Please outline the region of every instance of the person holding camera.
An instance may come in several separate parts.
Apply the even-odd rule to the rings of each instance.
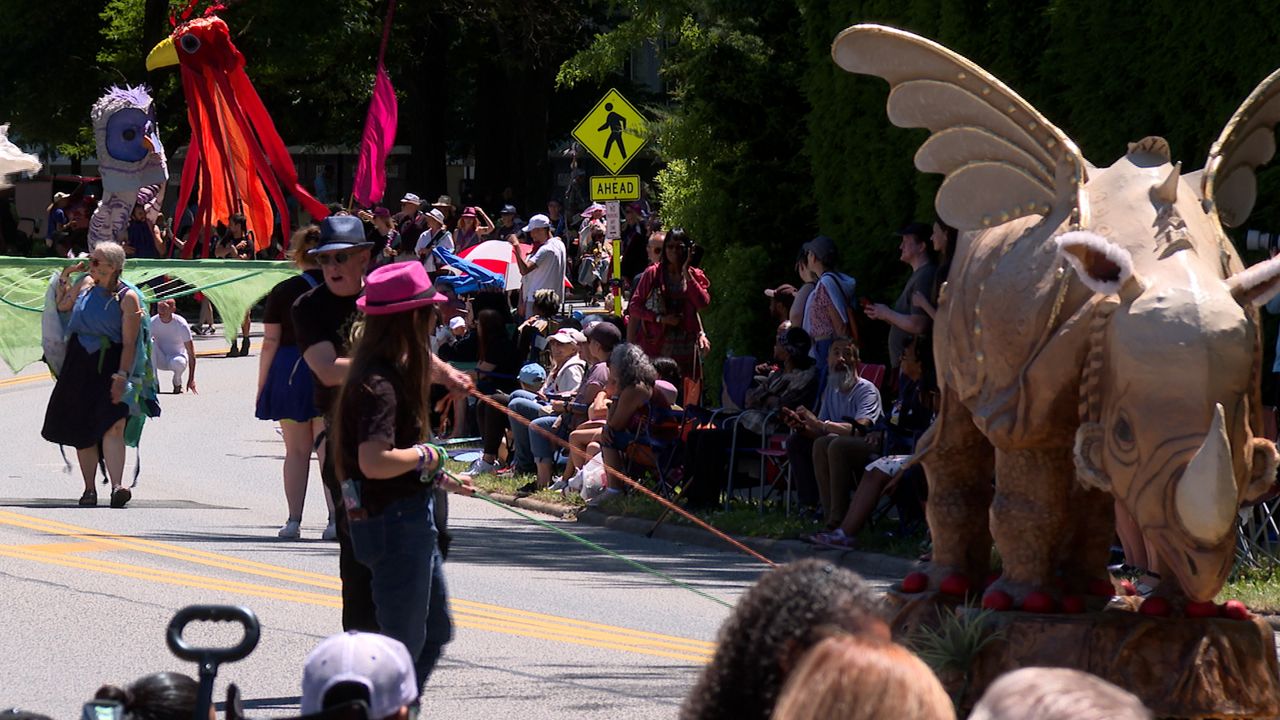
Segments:
[[[694,377],[695,353],[704,345],[705,335],[701,330],[699,310],[708,306],[711,300],[709,289],[710,283],[705,274],[691,263],[693,242],[683,228],[677,228],[667,233],[664,243],[662,261],[650,266],[643,271],[632,295],[629,308],[630,322],[640,324],[634,340],[651,357],[672,357],[679,365],[683,377]]]

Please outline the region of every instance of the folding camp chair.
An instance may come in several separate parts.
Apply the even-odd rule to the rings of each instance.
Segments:
[[[637,467],[652,471],[655,476],[656,492],[669,497],[673,495],[680,479],[675,477],[677,462],[683,448],[684,431],[688,416],[680,407],[660,408],[650,407],[637,432],[635,438],[626,450],[625,473],[630,476]]]
[[[886,368],[884,365],[861,363],[858,366],[858,372],[859,376],[868,380],[879,390],[883,390],[883,384],[886,374]]]

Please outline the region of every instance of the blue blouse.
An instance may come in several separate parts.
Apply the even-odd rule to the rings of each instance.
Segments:
[[[95,285],[78,297],[75,303],[68,328],[69,333],[78,335],[79,342],[87,352],[93,353],[103,349],[103,339],[119,345],[123,342],[123,312],[120,300],[126,290],[122,284],[115,294],[109,293],[103,288]]]

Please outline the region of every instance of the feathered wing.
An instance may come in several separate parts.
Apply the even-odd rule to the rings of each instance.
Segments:
[[[1275,127],[1280,120],[1280,69],[1260,83],[1234,113],[1210,149],[1202,178],[1202,197],[1217,208],[1217,216],[1222,225],[1236,228],[1248,218],[1256,200],[1256,169],[1270,161],[1276,150]]]
[[[982,229],[1028,215],[1046,215],[1070,208],[1084,210],[1081,191],[1086,175],[1086,163],[1074,143],[1020,96],[976,64],[938,44],[908,32],[877,25],[856,25],[841,32],[832,43],[832,58],[845,71],[880,76],[892,85],[887,107],[890,120],[897,126],[927,128],[932,133],[914,156],[919,170],[946,175],[935,201],[940,218],[960,230]]]

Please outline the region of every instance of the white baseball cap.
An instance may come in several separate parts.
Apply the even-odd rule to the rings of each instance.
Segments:
[[[327,637],[308,655],[303,672],[301,706],[301,714],[308,715],[324,710],[323,701],[328,690],[341,683],[354,683],[365,687],[369,695],[369,714],[371,718],[385,718],[393,715],[402,707],[416,702],[419,697],[414,665],[405,646],[399,641],[379,634],[352,631]]]
[[[522,232],[529,232],[534,229],[546,229],[551,227],[550,220],[545,214],[537,214],[531,217],[527,225],[523,228]]]
[[[574,343],[585,343],[587,340],[586,336],[579,330],[572,328],[562,328],[548,338],[549,341],[567,344]]]
[[[466,325],[466,321],[462,317],[456,316],[449,320],[448,326],[450,330],[452,330],[460,328],[464,328]]]

